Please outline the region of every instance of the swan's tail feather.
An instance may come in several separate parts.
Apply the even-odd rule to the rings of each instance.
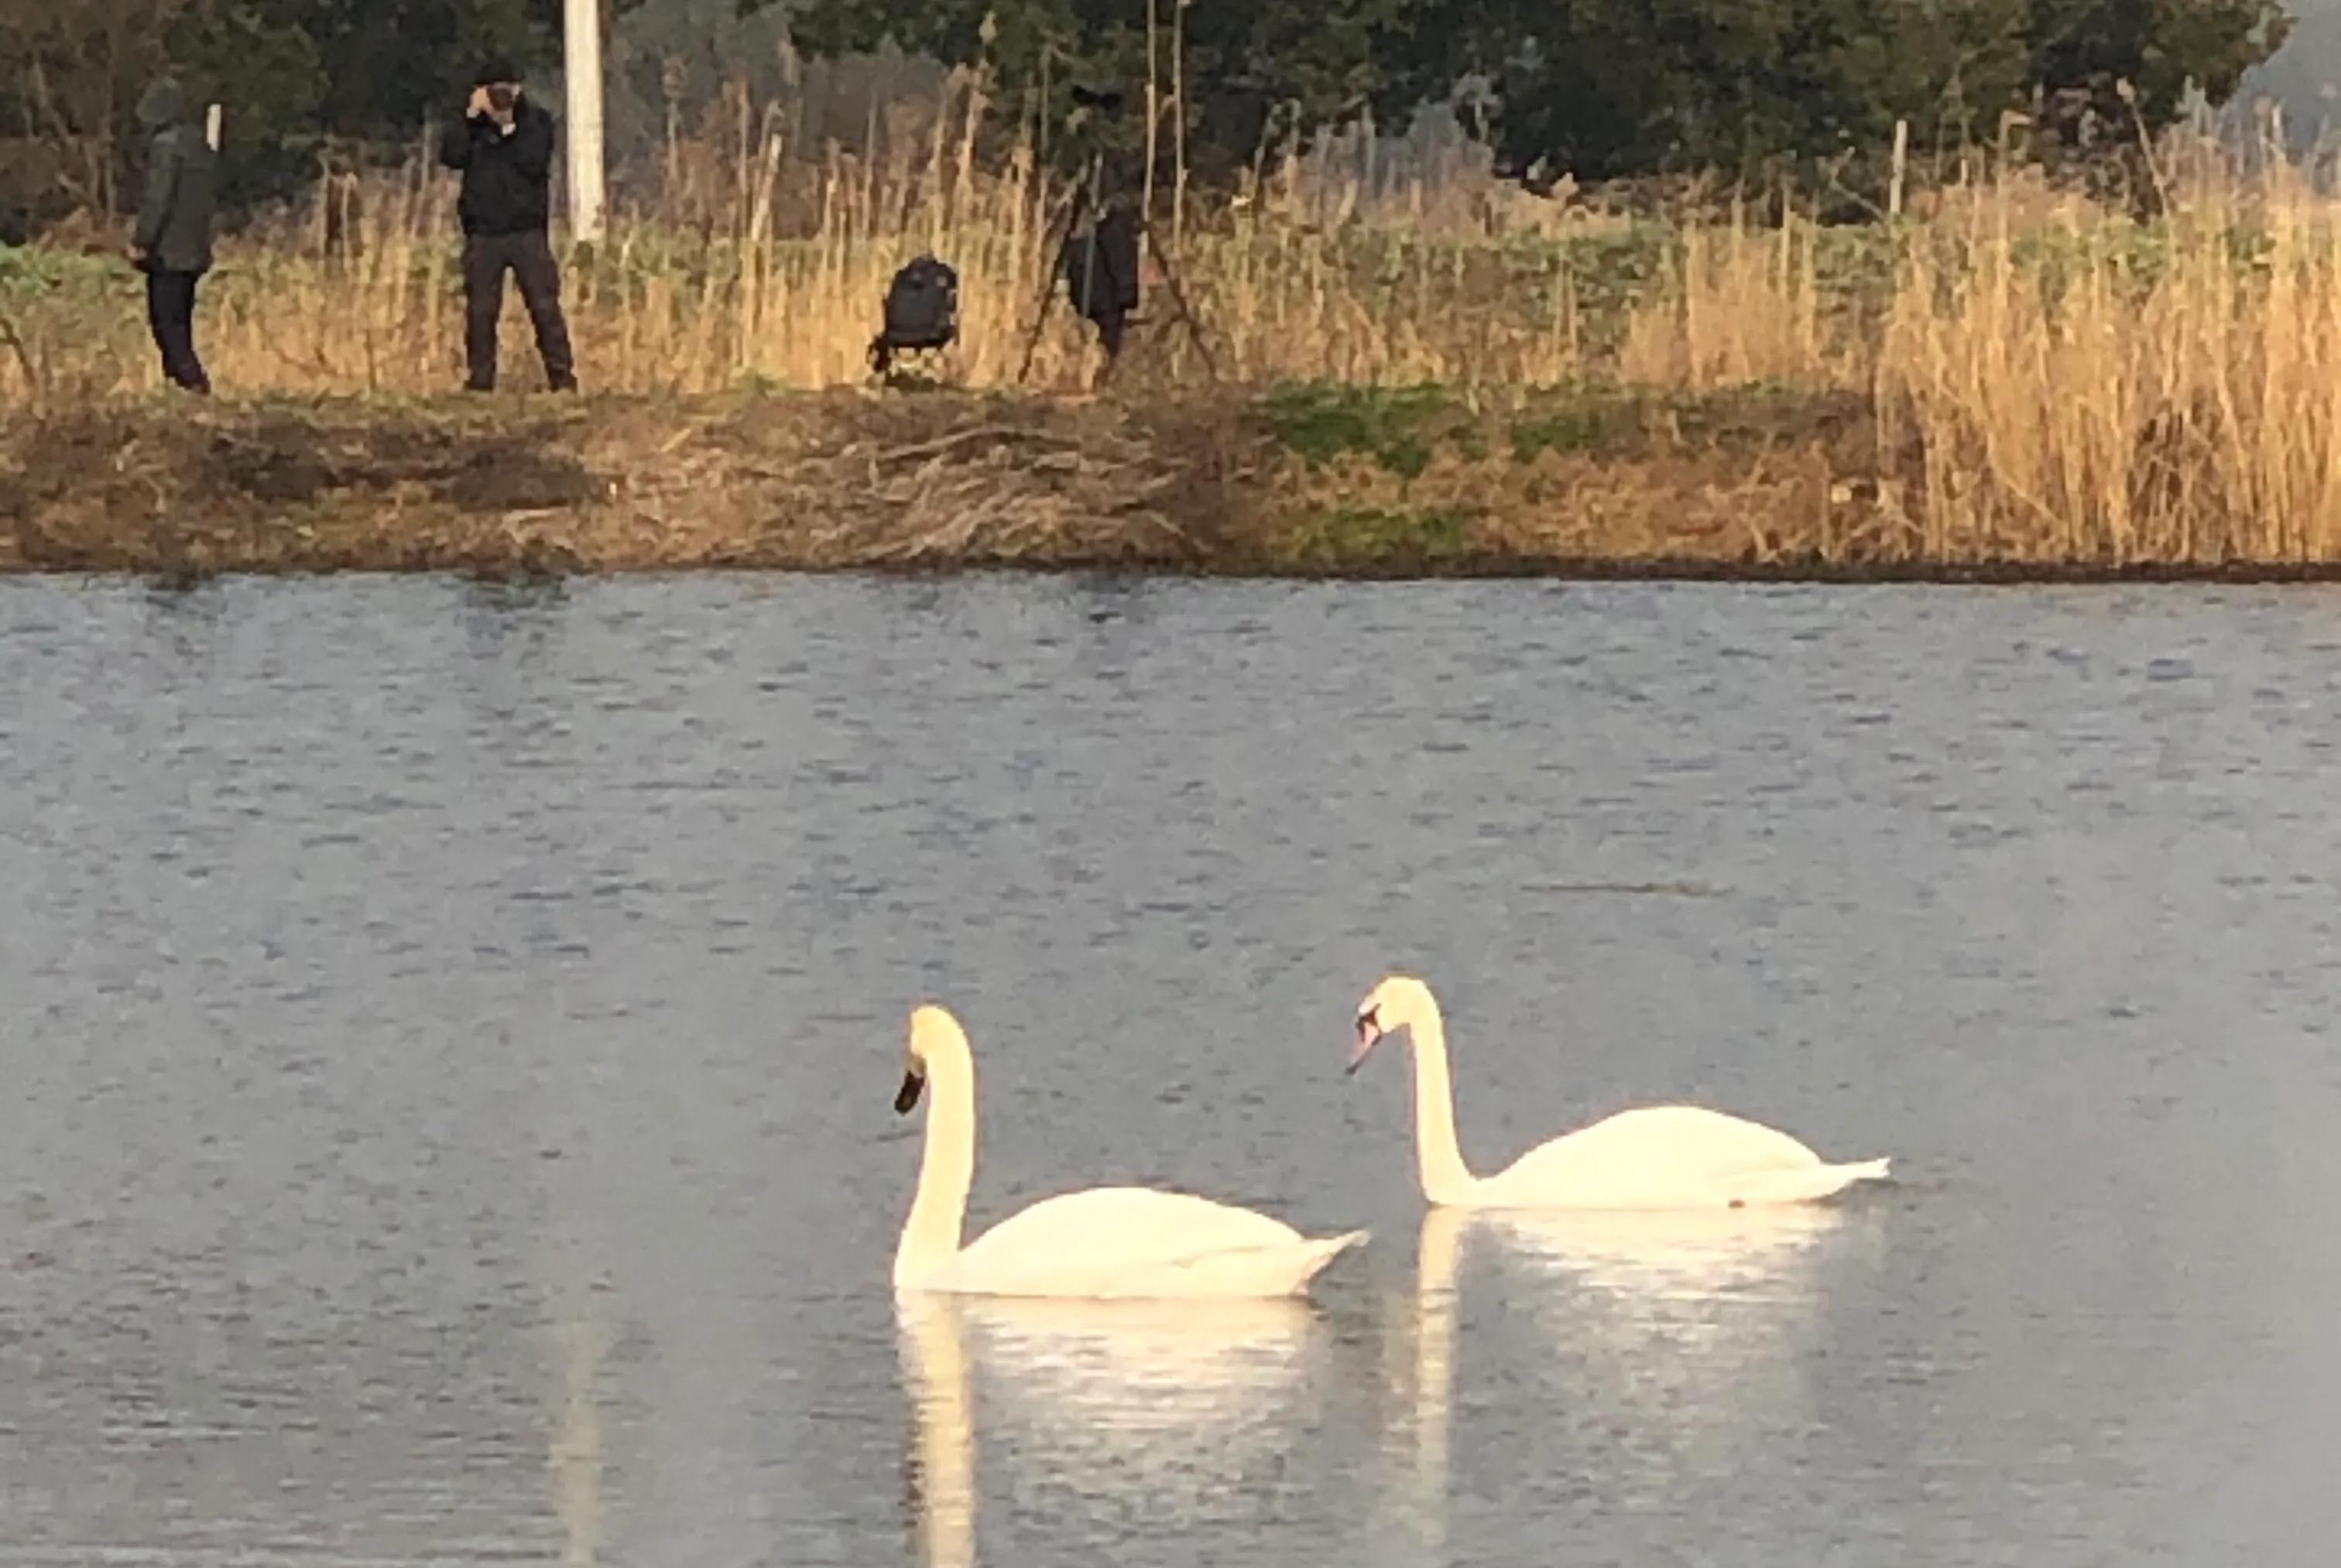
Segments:
[[[1272,1297],[1305,1295],[1310,1281],[1343,1251],[1366,1240],[1369,1232],[1358,1230],[1330,1237],[1300,1239],[1267,1245],[1211,1248],[1138,1269],[1122,1271],[1091,1295],[1142,1297]]]
[[[1367,1240],[1370,1232],[1361,1228],[1333,1236],[1315,1240],[1309,1244],[1313,1261],[1310,1273],[1316,1273],[1344,1250],[1355,1245],[1362,1245]]]
[[[1342,1252],[1354,1245],[1363,1245],[1370,1233],[1362,1228],[1333,1236],[1310,1240],[1304,1245],[1304,1261],[1292,1286],[1296,1292],[1304,1288],[1314,1276],[1329,1265]]]
[[[1891,1159],[1878,1158],[1866,1161],[1803,1166],[1753,1174],[1734,1184],[1735,1201],[1763,1203],[1808,1202],[1828,1197],[1863,1180],[1887,1180]]]

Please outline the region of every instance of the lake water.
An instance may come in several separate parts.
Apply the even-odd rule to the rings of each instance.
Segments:
[[[1291,585],[683,577],[513,590],[425,579],[0,588],[0,1564],[1070,1565],[2328,1563],[2339,1541],[2341,1062],[2336,1049],[2341,604],[2331,593],[1540,585]],[[1292,1310],[895,1309],[887,1270],[916,1166],[918,1119],[892,1114],[911,1004],[947,1001],[974,1038],[982,1133],[970,1231],[1063,1186],[1146,1180],[1372,1234]],[[1413,1186],[1402,1050],[1341,1076],[1356,1001],[1390,968],[1422,974],[1446,1006],[1466,1152],[1481,1169],[1613,1108],[1685,1097],[1771,1122],[1835,1156],[1894,1156],[1897,1181],[1818,1214],[1717,1224],[1427,1224]]]

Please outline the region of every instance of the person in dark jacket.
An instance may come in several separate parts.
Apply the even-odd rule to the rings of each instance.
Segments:
[[[191,392],[207,395],[211,385],[193,343],[193,318],[198,281],[213,263],[212,230],[216,205],[217,160],[202,130],[193,121],[188,95],[177,83],[164,78],[150,84],[137,107],[137,118],[150,137],[143,195],[129,250],[130,262],[145,273],[150,328],[168,382]]]
[[[492,60],[478,72],[463,119],[446,130],[441,150],[442,162],[463,174],[457,212],[465,235],[463,269],[466,297],[467,386],[475,392],[493,390],[497,368],[497,333],[506,271],[513,274],[533,324],[550,387],[567,392],[576,387],[571,344],[560,299],[560,273],[549,242],[549,180],[555,149],[553,115],[526,96],[509,61]]]

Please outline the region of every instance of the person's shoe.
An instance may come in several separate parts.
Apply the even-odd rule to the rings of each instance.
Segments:
[[[475,380],[468,380],[464,384],[464,389],[467,392],[483,394],[493,392],[494,389],[493,382],[484,383]]]
[[[573,393],[579,390],[576,379],[573,375],[549,378],[547,390],[558,393],[562,392]]]

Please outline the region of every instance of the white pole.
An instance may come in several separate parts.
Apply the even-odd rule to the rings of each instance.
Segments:
[[[218,103],[211,103],[206,107],[205,132],[206,142],[213,152],[216,154],[222,146],[223,117],[223,105]]]
[[[564,0],[564,70],[567,118],[566,144],[571,229],[573,239],[589,242],[602,238],[604,216],[603,94],[600,45],[599,0]]]
[[[1892,146],[1888,209],[1889,216],[1898,218],[1903,211],[1908,142],[1908,125],[1906,119],[1897,119]]]

